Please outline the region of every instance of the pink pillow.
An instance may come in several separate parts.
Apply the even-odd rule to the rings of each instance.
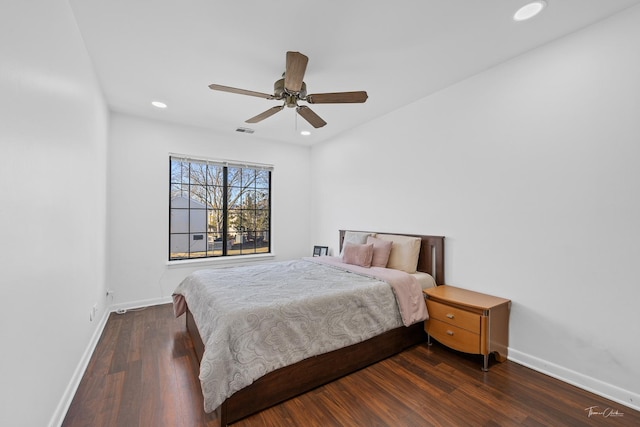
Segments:
[[[343,249],[343,254],[342,259],[344,263],[370,268],[373,255],[373,244],[356,244],[349,242],[345,242]]]
[[[386,267],[390,255],[393,242],[376,238],[369,236],[367,239],[367,244],[373,244],[373,254],[371,264],[372,267]]]

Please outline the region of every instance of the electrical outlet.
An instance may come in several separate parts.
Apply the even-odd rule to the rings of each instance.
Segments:
[[[106,295],[107,297],[112,296],[113,296],[114,292],[113,290],[109,289],[106,290]]]
[[[93,321],[96,315],[97,311],[97,304],[98,303],[94,304],[90,312],[90,316],[89,317],[90,321]]]

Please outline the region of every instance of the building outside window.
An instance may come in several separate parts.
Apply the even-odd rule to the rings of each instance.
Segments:
[[[177,260],[199,258],[229,256],[237,256],[270,252],[271,206],[270,200],[272,167],[265,165],[253,165],[230,162],[187,158],[182,156],[170,156],[169,260]]]

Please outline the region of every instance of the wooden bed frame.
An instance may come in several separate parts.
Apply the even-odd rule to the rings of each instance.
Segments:
[[[267,374],[225,400],[216,412],[221,426],[225,426],[253,414],[382,360],[418,343],[425,341],[426,337],[422,321],[409,327],[402,326],[357,344],[306,359],[292,365],[281,368]],[[411,235],[402,233],[405,236],[420,237],[422,241],[417,270],[431,274],[438,285],[444,284],[444,236]],[[193,343],[198,361],[201,361],[204,350],[204,345],[199,333],[192,314],[187,308],[186,319],[187,329]],[[340,250],[344,241],[345,230],[340,230]],[[399,233],[377,233],[382,234],[401,234]]]

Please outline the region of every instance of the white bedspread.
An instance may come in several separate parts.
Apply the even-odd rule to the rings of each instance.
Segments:
[[[215,410],[225,399],[267,373],[310,357],[360,342],[404,324],[391,286],[384,281],[309,260],[296,260],[250,266],[203,270],[192,273],[174,291],[176,315],[180,314],[181,302],[186,302],[194,317],[205,346],[200,369],[200,377],[207,413]]]

